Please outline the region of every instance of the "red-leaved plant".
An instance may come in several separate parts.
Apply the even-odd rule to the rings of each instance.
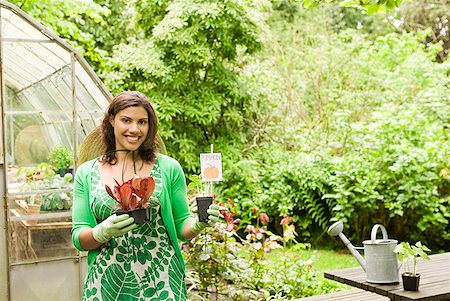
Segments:
[[[127,181],[120,185],[114,178],[116,184],[114,187],[114,193],[109,186],[105,185],[106,190],[109,195],[120,205],[123,211],[126,211],[138,209],[144,209],[148,208],[150,204],[149,200],[155,188],[155,182],[153,177],[142,178],[136,175],[133,178]],[[155,199],[155,200],[159,205],[159,201]]]

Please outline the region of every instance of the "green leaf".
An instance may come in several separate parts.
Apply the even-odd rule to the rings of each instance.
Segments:
[[[353,0],[345,0],[340,3],[341,6],[346,7],[350,7],[357,6],[359,5],[359,1]]]
[[[140,293],[138,283],[133,271],[125,272],[121,266],[117,264],[113,264],[106,269],[102,278],[101,284],[102,284],[101,288],[102,300],[121,300],[138,301]]]

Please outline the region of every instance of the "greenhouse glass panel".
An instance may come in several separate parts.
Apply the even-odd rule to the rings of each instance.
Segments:
[[[98,113],[103,114],[104,109],[108,106],[109,100],[102,96],[102,92],[99,86],[92,84],[92,80],[84,68],[77,62],[75,65],[76,74],[77,78],[77,101],[87,110],[93,112],[97,115]]]
[[[5,39],[11,38],[14,39],[28,39],[45,40],[49,40],[49,37],[48,37],[38,30],[31,24],[18,15],[13,11],[5,7],[1,7],[2,27],[2,37]]]
[[[109,92],[77,51],[60,38],[12,5],[0,0],[1,30],[1,41],[2,103],[4,116],[3,125],[4,145],[2,150],[6,185],[6,207],[9,214],[7,229],[8,239],[9,263],[13,265],[62,258],[70,258],[80,256],[71,243],[71,211],[73,192],[73,176],[77,163],[77,151],[82,141],[99,123],[111,97]]]

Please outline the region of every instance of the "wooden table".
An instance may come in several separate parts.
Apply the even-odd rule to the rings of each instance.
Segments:
[[[419,261],[417,268],[417,272],[421,274],[420,284],[418,292],[412,292],[403,290],[401,276],[399,277],[400,283],[396,284],[373,284],[366,281],[366,274],[361,267],[352,268],[334,271],[326,271],[324,274],[325,278],[333,280],[355,287],[382,295],[394,300],[450,300],[450,253],[443,253],[430,256],[431,261]]]
[[[68,218],[58,218],[51,221],[45,220],[45,214],[40,214],[29,216],[15,209],[10,209],[10,236],[9,240],[10,252],[10,259],[11,263],[20,262],[24,260],[35,260],[39,258],[45,258],[67,256],[76,254],[76,251],[72,245],[71,238],[71,233],[72,223],[69,221],[60,221]],[[47,215],[52,215],[52,212]],[[53,213],[53,216],[58,214]]]

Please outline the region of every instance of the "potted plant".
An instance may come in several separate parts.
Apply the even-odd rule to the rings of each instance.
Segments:
[[[431,258],[425,253],[431,250],[419,241],[415,245],[411,245],[407,242],[402,242],[394,248],[394,252],[398,254],[399,260],[402,261],[405,271],[402,275],[403,285],[404,290],[409,291],[418,291],[420,278],[420,274],[416,272],[416,267],[417,263],[420,259],[427,260]]]
[[[43,162],[33,167],[22,167],[17,170],[16,177],[19,182],[24,182],[29,183],[46,179],[50,179],[56,174],[48,163]]]
[[[213,202],[214,197],[211,190],[210,183],[209,184],[209,193],[205,184],[201,181],[201,176],[197,175],[193,175],[189,178],[190,182],[188,185],[188,196],[191,202],[196,203],[196,210],[194,207],[192,211],[196,211],[200,222],[204,222],[207,221],[209,215],[208,215],[207,211],[209,207]]]
[[[131,179],[120,185],[115,179],[114,191],[109,186],[105,185],[106,190],[111,197],[121,206],[116,212],[117,215],[124,214],[128,214],[134,218],[136,224],[140,225],[147,221],[151,220],[151,207],[160,203],[157,199],[151,197],[155,187],[155,182],[153,177],[142,178],[136,175]],[[118,206],[114,206],[114,208],[118,208]]]
[[[67,173],[72,173],[73,157],[74,157],[73,152],[72,152],[65,146],[54,146],[50,151],[48,158],[49,163],[53,166],[56,172],[62,176],[63,176]]]
[[[71,173],[66,173],[63,178],[60,174],[56,174],[51,180],[43,181],[42,185],[45,185],[45,189],[50,190],[54,189],[63,190],[58,192],[50,192],[42,193],[42,204],[41,211],[69,210],[72,206],[73,200],[73,193],[71,189],[73,185],[73,177]]]
[[[72,203],[72,194],[73,178],[69,173],[62,177],[58,174],[38,180],[27,181],[21,188],[21,191],[26,192],[35,192],[40,194],[41,198],[40,205],[41,203],[40,211],[70,210]],[[33,196],[27,196],[24,201],[28,204],[33,204]]]
[[[42,203],[42,198],[39,193],[27,199],[26,204],[26,209],[27,215],[35,215],[40,214],[41,207]],[[31,225],[35,225],[37,224],[37,220],[28,220],[28,224]]]

